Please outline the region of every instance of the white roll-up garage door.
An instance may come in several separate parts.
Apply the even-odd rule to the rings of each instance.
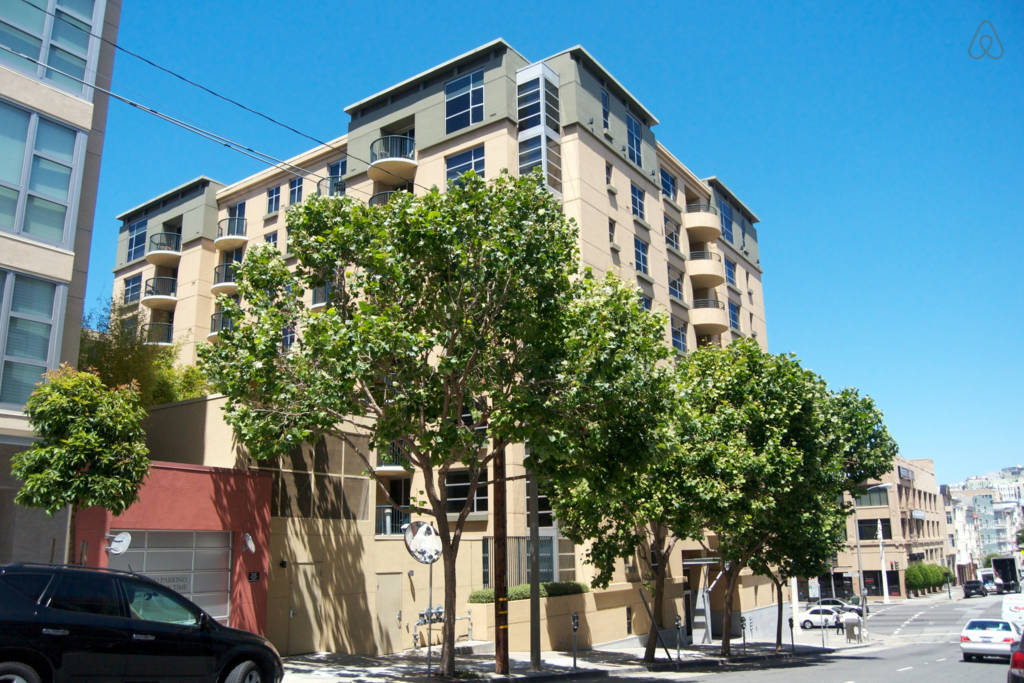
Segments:
[[[133,536],[128,551],[120,555],[108,555],[109,566],[113,569],[129,570],[147,576],[180,593],[201,607],[221,623],[227,624],[230,610],[231,532],[222,531],[164,531],[125,529],[111,529],[111,534],[127,531]]]

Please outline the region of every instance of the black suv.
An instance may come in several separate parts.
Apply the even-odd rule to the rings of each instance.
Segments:
[[[973,595],[987,596],[988,592],[982,582],[978,580],[971,580],[963,582],[963,595],[965,599]]]
[[[208,681],[212,683],[277,683],[284,677],[280,656],[270,642],[259,635],[222,626],[201,609],[177,593],[141,575],[110,570],[50,565],[15,564],[0,566],[0,680],[33,683],[87,680],[106,681]]]

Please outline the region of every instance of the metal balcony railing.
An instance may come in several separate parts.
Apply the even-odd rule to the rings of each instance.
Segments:
[[[708,251],[695,251],[690,253],[690,260],[713,260],[719,262],[723,261],[721,255],[716,252]]]
[[[180,252],[181,239],[181,235],[177,233],[163,232],[151,236],[149,242],[149,251],[161,251]]]
[[[218,223],[218,229],[217,238],[233,236],[242,237],[246,236],[247,228],[247,219],[243,217],[231,217],[222,219]]]
[[[397,507],[388,505],[376,506],[375,527],[375,535],[381,536],[392,535],[401,535],[403,532],[402,526],[410,522],[411,516],[407,506]]]
[[[213,334],[226,330],[231,330],[234,328],[234,324],[233,320],[226,316],[224,312],[218,311],[211,315],[210,329]]]
[[[371,164],[384,159],[414,159],[415,151],[415,139],[409,136],[389,135],[377,139],[372,142],[370,148],[370,160]]]
[[[157,322],[143,325],[141,333],[145,343],[154,344],[168,344],[172,343],[173,331],[173,323]]]
[[[231,283],[235,283],[235,278],[234,269],[235,263],[224,263],[215,267],[214,276],[214,284]]]
[[[685,208],[687,213],[708,212],[718,215],[719,211],[715,205],[706,202],[697,202],[693,203],[688,203]]]
[[[409,462],[405,446],[397,442],[392,442],[386,451],[379,451],[377,457],[377,467],[409,467]]]
[[[724,309],[724,302],[713,299],[695,299],[693,303],[693,308],[709,308]]]
[[[144,296],[148,297],[152,296],[175,297],[177,281],[174,277],[159,276],[148,279],[145,284],[145,292]]]
[[[346,190],[346,184],[342,176],[328,176],[317,183],[317,191],[320,196],[340,196],[345,194]]]
[[[390,191],[378,192],[371,197],[369,201],[369,206],[381,206],[388,203],[393,195],[399,191],[393,190]]]

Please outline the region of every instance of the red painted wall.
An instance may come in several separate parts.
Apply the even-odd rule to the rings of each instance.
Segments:
[[[153,462],[148,476],[140,491],[139,500],[118,517],[101,508],[82,509],[75,513],[73,559],[91,566],[107,567],[107,555],[104,551],[105,537],[111,528],[154,530],[232,531],[231,605],[230,626],[262,634],[266,632],[270,531],[270,502],[272,483],[269,473],[160,462]],[[251,553],[244,547],[243,536],[249,532],[255,544],[255,552]],[[259,572],[259,580],[250,583],[247,576],[249,572]]]

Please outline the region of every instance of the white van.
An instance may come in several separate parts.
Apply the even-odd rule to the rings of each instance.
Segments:
[[[1024,594],[1009,594],[1003,597],[1002,606],[1002,619],[1015,623],[1019,629],[1024,630]]]

